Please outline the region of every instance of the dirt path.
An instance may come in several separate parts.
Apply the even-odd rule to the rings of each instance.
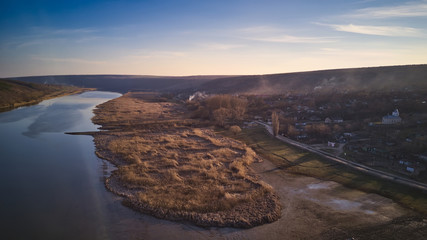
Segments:
[[[328,144],[312,144],[308,146],[312,146],[310,147],[320,150],[328,150],[332,152],[335,156],[339,156],[344,152],[344,148],[346,144],[345,143],[341,143],[337,145],[339,146],[337,147],[330,147],[326,145]]]

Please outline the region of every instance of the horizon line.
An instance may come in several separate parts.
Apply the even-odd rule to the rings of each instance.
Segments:
[[[49,77],[72,76],[124,76],[147,77],[152,77],[159,78],[163,77],[174,78],[179,78],[202,77],[232,77],[251,76],[255,76],[276,75],[285,74],[304,73],[325,71],[338,70],[362,69],[367,68],[373,68],[392,67],[415,66],[420,66],[427,65],[427,63],[420,63],[416,64],[410,64],[388,65],[373,66],[355,67],[349,67],[326,69],[317,69],[300,71],[282,72],[271,73],[251,74],[206,74],[184,75],[166,75],[144,74],[128,74],[106,73],[101,73],[87,74],[83,73],[79,74],[58,74],[36,75],[18,76],[4,77],[0,77],[0,79],[27,78],[34,77]]]

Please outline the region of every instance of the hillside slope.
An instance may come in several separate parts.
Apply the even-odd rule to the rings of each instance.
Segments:
[[[141,90],[144,91],[175,91],[185,89],[190,89],[195,88],[210,80],[225,77],[223,76],[192,76],[182,77],[160,76],[117,75],[116,75],[60,75],[56,76],[38,76],[13,78],[13,80],[17,80],[36,83],[49,84],[69,85],[73,86],[89,88],[97,88],[98,90],[111,91],[125,93],[129,91]]]
[[[378,67],[363,68],[341,69],[290,73],[259,75],[229,76],[187,76],[183,77],[161,76],[123,75],[76,75],[42,76],[12,78],[17,80],[37,83],[67,85],[90,88],[96,88],[101,90],[125,93],[129,91],[168,91],[193,93],[195,91],[204,91],[210,93],[237,93],[260,94],[281,94],[290,92],[299,93],[343,91],[366,90],[372,91],[383,90],[416,89],[427,89],[427,64],[422,65],[413,65]]]
[[[16,81],[0,79],[0,111],[8,110],[19,106],[35,104],[45,99],[51,98],[63,95],[73,94],[81,91],[80,88],[68,86],[46,85]]]
[[[201,85],[199,90],[218,93],[239,93],[262,94],[275,94],[291,92],[298,93],[304,93],[318,91],[329,92],[339,90],[339,91],[368,90],[368,91],[385,90],[414,89],[427,89],[427,65],[408,65],[404,66],[377,67],[367,68],[342,69],[292,73],[281,74],[259,75],[232,77],[215,79]]]

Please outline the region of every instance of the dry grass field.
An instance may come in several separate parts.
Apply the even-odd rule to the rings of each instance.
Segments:
[[[155,93],[128,93],[123,96],[100,105],[95,111],[94,123],[102,125],[102,129],[108,130],[95,134],[97,155],[114,163],[118,169],[107,179],[106,184],[111,191],[124,197],[125,204],[137,210],[162,218],[189,221],[202,226],[250,227],[274,221],[280,217],[281,209],[278,199],[269,185],[259,180],[248,166],[259,159],[253,150],[238,141],[215,135],[212,130],[198,126],[198,121],[186,119],[186,113],[182,106],[171,102],[161,101]]]

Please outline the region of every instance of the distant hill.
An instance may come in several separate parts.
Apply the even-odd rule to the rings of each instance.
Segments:
[[[329,70],[292,73],[244,76],[221,78],[209,81],[200,86],[198,90],[216,93],[239,93],[262,94],[276,94],[292,92],[297,93],[323,92],[363,90],[388,90],[411,89],[423,89],[427,90],[427,65],[408,65],[402,66],[377,67]]]
[[[39,83],[69,85],[123,93],[134,90],[153,91],[177,91],[189,93],[196,91],[204,91],[210,93],[229,93],[270,94],[324,92],[363,90],[373,91],[382,90],[417,89],[427,89],[427,65],[406,65],[404,66],[395,66],[345,69],[328,70],[304,72],[260,75],[228,76],[188,76],[182,77],[160,76],[116,75],[71,75],[49,76],[21,77],[12,79],[23,81]]]
[[[23,77],[13,78],[11,79],[23,81],[46,84],[50,84],[69,85],[88,88],[96,88],[99,90],[120,92],[123,93],[134,90],[155,91],[175,91],[185,89],[189,89],[197,87],[210,80],[225,77],[223,76],[188,76],[184,77],[156,76],[121,75],[59,75],[57,76],[43,76]]]
[[[38,84],[25,82],[0,79],[0,111],[9,110],[19,106],[35,104],[45,99],[56,97],[58,96],[76,93],[83,90],[75,87],[67,86],[61,86]]]

